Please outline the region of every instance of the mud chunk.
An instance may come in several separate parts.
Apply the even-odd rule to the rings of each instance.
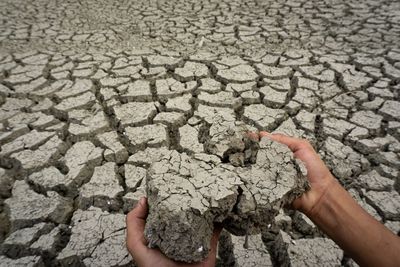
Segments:
[[[31,81],[28,83],[16,85],[14,86],[16,94],[23,94],[32,92],[36,89],[42,87],[47,81],[45,78],[41,77]]]
[[[337,139],[341,139],[352,130],[357,126],[344,120],[337,119],[332,117],[327,117],[329,118],[324,118],[322,125],[324,134],[331,136],[332,136]]]
[[[158,161],[166,155],[170,153],[168,149],[164,147],[158,148],[153,148],[149,147],[145,149],[145,150],[137,152],[130,157],[129,158],[127,163],[144,164],[150,164],[156,161]]]
[[[6,97],[5,102],[5,103],[1,106],[0,111],[0,120],[3,120],[13,116],[13,115],[17,114],[19,109],[20,110],[25,107],[29,108],[30,107],[35,103],[28,99],[7,98]]]
[[[179,128],[180,141],[179,142],[181,147],[188,150],[198,153],[204,152],[203,146],[204,145],[199,142],[199,132],[198,128],[194,127],[191,126],[187,124]]]
[[[125,180],[126,188],[133,191],[137,189],[137,188],[146,177],[146,169],[144,168],[128,164],[125,164],[124,166]]]
[[[152,97],[150,86],[150,82],[143,80],[138,80],[128,85],[128,88],[126,93],[121,96],[123,98],[127,100],[128,101],[151,101]]]
[[[0,144],[3,144],[12,140],[24,134],[29,133],[30,130],[29,129],[27,125],[15,125],[11,127],[10,127],[4,131],[3,129],[0,133]]]
[[[35,149],[44,143],[53,136],[56,134],[53,132],[39,132],[35,130],[32,130],[32,131],[24,135],[19,137],[13,141],[2,146],[2,150],[0,153],[0,155],[5,156],[15,152],[20,151],[24,149]]]
[[[400,195],[395,191],[388,192],[384,191],[367,191],[364,195],[374,208],[376,208],[386,219],[393,220],[400,220]]]
[[[148,123],[150,117],[154,116],[157,110],[155,104],[151,102],[150,103],[132,102],[120,106],[116,106],[113,108],[116,117],[122,126],[132,125],[132,126],[140,124]]]
[[[242,93],[241,94],[240,96],[244,104],[256,104],[260,102],[260,93],[252,91],[246,91]]]
[[[11,190],[13,182],[13,180],[7,173],[5,169],[1,168],[0,169],[0,197],[3,198],[8,198],[11,194]]]
[[[89,178],[94,167],[100,164],[102,160],[102,149],[94,146],[91,142],[87,141],[83,141],[74,144],[67,152],[63,160],[69,171],[66,176],[68,180],[68,185],[80,186],[88,178]]]
[[[66,83],[62,90],[59,91],[54,95],[60,99],[68,98],[69,97],[78,95],[84,93],[88,91],[92,91],[94,87],[93,88],[93,83],[91,80],[85,79],[77,79],[73,85],[69,84],[68,81],[64,83]]]
[[[175,69],[175,72],[179,77],[181,79],[184,81],[193,79],[196,77],[202,77],[200,78],[206,77],[208,73],[208,69],[206,65],[200,63],[192,62],[186,62],[183,68],[179,68]]]
[[[150,178],[147,185],[150,211],[146,226],[145,235],[151,247],[159,247],[167,256],[176,260],[191,262],[203,259],[208,254],[210,238],[212,234],[212,223],[215,216],[211,213],[210,208],[218,209],[219,214],[227,214],[234,206],[237,196],[236,186],[242,183],[239,178],[234,176],[231,171],[218,168],[212,168],[208,164],[191,159],[185,154],[181,154],[175,151],[171,151],[170,155],[153,164],[150,170]],[[177,246],[178,239],[180,244]],[[218,219],[222,221],[223,217]]]
[[[156,87],[158,96],[162,99],[167,99],[171,97],[174,97],[182,95],[190,92],[195,88],[197,84],[195,81],[191,81],[186,83],[183,83],[172,78],[167,78],[169,79],[157,80],[156,81],[155,85]]]
[[[96,246],[96,247],[89,257],[83,260],[85,266],[93,267],[102,266],[126,266],[132,262],[132,258],[126,249],[126,235],[125,230],[119,230],[114,233],[103,242]]]
[[[368,77],[365,73],[357,71],[355,67],[356,66],[338,63],[334,63],[330,66],[342,75],[343,79],[343,81],[348,90],[352,91],[361,89],[369,84],[372,80],[372,78]]]
[[[66,227],[65,225],[59,225],[52,230],[47,234],[45,234],[39,237],[37,241],[34,242],[31,246],[31,248],[36,249],[38,249],[44,252],[55,253],[57,249],[57,245],[60,241],[60,239],[62,235],[62,229]]]
[[[68,179],[56,168],[52,166],[49,167],[41,170],[37,172],[33,173],[28,177],[28,181],[33,184],[34,184],[47,191],[47,190],[51,190],[64,189],[68,184]]]
[[[325,238],[315,238],[311,239],[300,239],[290,243],[288,247],[288,251],[289,261],[292,267],[293,266],[340,266],[343,253],[340,249],[332,240]]]
[[[255,80],[258,76],[257,74],[251,66],[247,65],[238,65],[228,69],[222,69],[218,70],[217,75],[218,77],[224,81],[229,82],[247,82]]]
[[[291,87],[289,78],[273,79],[268,78],[264,78],[263,81],[269,86],[278,91],[286,92],[290,91]]]
[[[147,191],[146,193],[147,188],[146,179],[142,179],[140,182],[140,186],[133,192],[129,192],[125,195],[123,197],[123,209],[125,212],[129,212],[130,211],[136,206],[139,201],[141,197],[146,197],[147,195]]]
[[[280,133],[285,135],[294,137],[301,138],[305,136],[304,131],[300,129],[298,129],[296,125],[291,118],[288,118],[288,119],[283,122],[282,122],[280,126],[274,130],[274,133]],[[312,140],[313,136],[309,136],[311,137],[308,137],[310,141]]]
[[[205,146],[206,152],[219,156],[223,161],[228,162],[228,161],[235,166],[243,166],[250,163],[255,163],[257,152],[259,147],[258,142],[255,142],[248,138],[246,134],[250,129],[248,126],[240,122],[229,122],[221,120],[212,124],[209,130],[210,139],[206,141]]]
[[[117,163],[122,163],[126,161],[128,157],[128,153],[126,149],[121,143],[119,140],[117,132],[111,131],[109,132],[108,132],[97,135],[97,139],[112,152],[107,156],[105,156],[105,159],[109,161],[114,161]]]
[[[96,100],[95,95],[91,92],[86,92],[84,94],[64,99],[63,101],[54,107],[55,111],[61,115],[59,116],[65,116],[65,113],[72,110],[79,108],[85,109],[91,107],[94,103]]]
[[[203,78],[205,79],[201,79],[201,85],[199,88],[200,91],[204,91],[210,93],[216,93],[220,91],[221,91],[221,83],[213,79],[209,78]]]
[[[21,112],[9,119],[8,122],[10,127],[14,127],[18,125],[25,124],[32,128],[38,129],[42,129],[56,124],[60,122],[52,115],[47,115],[41,112],[31,113],[29,113]]]
[[[328,167],[332,170],[333,174],[343,182],[351,180],[351,178],[361,173],[361,171],[369,165],[367,160],[361,155],[356,152],[350,147],[343,144],[334,138],[328,137],[325,142],[323,148],[323,157]]]
[[[69,126],[68,131],[73,137],[76,140],[80,140],[84,137],[96,135],[94,134],[98,133],[103,132],[109,129],[109,125],[105,113],[101,111],[96,112],[92,112],[88,110],[74,110],[69,112],[68,111],[68,116],[71,122]]]
[[[400,234],[400,221],[386,221],[385,224],[385,226],[395,234],[399,236]]]
[[[181,60],[181,59],[173,57],[160,55],[153,55],[147,57],[147,60],[152,67],[157,66],[172,66],[178,64]]]
[[[315,127],[316,114],[314,114],[304,110],[302,110],[296,115],[295,119],[301,127],[311,132],[314,131]]]
[[[258,68],[262,75],[267,76],[265,77],[280,78],[289,77],[292,71],[292,69],[288,67],[283,67],[283,68],[268,66],[261,64],[257,64],[256,67]]]
[[[383,105],[379,111],[382,114],[387,117],[396,119],[400,117],[400,103],[396,101],[387,100]]]
[[[41,256],[28,256],[16,259],[12,259],[4,256],[0,256],[0,260],[1,266],[8,267],[16,267],[20,266],[31,267],[40,267],[45,266],[42,260]]]
[[[314,92],[311,90],[301,88],[297,88],[296,93],[292,100],[297,102],[301,104],[303,106],[309,109],[314,109],[318,103],[319,101]]]
[[[176,112],[161,112],[156,115],[153,121],[155,123],[162,123],[168,125],[174,126],[181,125],[184,123],[185,119],[184,115],[182,113]]]
[[[390,191],[393,189],[395,181],[382,176],[375,170],[373,170],[365,174],[361,175],[357,178],[359,184],[364,188],[366,188],[370,190],[383,191]]]
[[[387,152],[382,152],[382,151],[376,154],[375,155],[374,161],[388,165],[395,167],[400,168],[400,158],[399,154],[391,151]]]
[[[227,84],[226,89],[226,91],[234,92],[238,94],[240,94],[244,92],[253,91],[253,93],[256,89],[256,83],[254,82],[249,82],[245,83],[231,83]]]
[[[272,267],[273,265],[269,254],[266,248],[261,239],[261,235],[251,235],[247,237],[247,246],[245,249],[246,237],[244,236],[236,236],[232,235],[233,250],[235,261],[235,266],[264,267]]]
[[[108,207],[112,209],[117,209],[119,204],[117,198],[117,196],[123,192],[123,189],[121,185],[119,185],[119,180],[116,173],[116,166],[114,162],[108,162],[103,165],[94,168],[94,172],[89,182],[85,184],[80,188],[78,202],[80,206],[86,208],[91,205],[101,207]]]
[[[63,265],[76,264],[80,262],[85,258],[85,263],[94,265],[103,259],[110,259],[106,266],[112,266],[117,265],[116,261],[120,262],[121,265],[126,264],[131,260],[125,246],[125,239],[121,237],[125,235],[125,216],[122,214],[111,214],[95,207],[91,207],[87,210],[77,210],[72,217],[72,227],[70,240],[65,248],[58,255],[57,260]]]
[[[51,106],[52,108],[54,104],[49,98],[45,98],[42,100],[33,107],[32,106],[31,111],[36,112],[46,111],[50,110]]]
[[[327,69],[322,65],[317,65],[313,66],[303,66],[299,67],[299,69],[306,73],[309,76],[311,76],[321,81],[329,82],[334,80],[334,75],[335,75],[333,71],[329,69]]]
[[[190,100],[192,97],[192,95],[190,94],[185,94],[185,95],[178,97],[173,98],[169,98],[167,104],[166,102],[166,107],[167,111],[173,111],[182,112],[186,114],[188,114],[191,112],[192,108],[191,103],[190,105]]]
[[[211,124],[222,119],[228,121],[235,121],[235,115],[233,110],[228,108],[216,107],[212,107],[204,105],[199,105],[197,110],[194,115],[195,115],[203,119],[208,123]]]
[[[113,87],[119,86],[123,84],[128,83],[130,80],[130,78],[122,77],[115,77],[117,78],[109,77],[105,77],[101,79],[100,78],[100,82],[102,86]]]
[[[214,94],[212,94],[205,92],[201,92],[198,96],[199,102],[206,105],[223,107],[227,107],[235,109],[239,107],[241,104],[241,99],[234,96],[232,92],[228,92],[224,91],[223,92],[219,92]]]
[[[283,205],[289,202],[309,188],[305,176],[305,167],[293,158],[292,152],[284,145],[274,142],[264,137],[260,142],[260,148],[253,164],[243,168],[235,168],[230,164],[223,163],[205,154],[198,154],[193,158],[176,151],[171,151],[159,160],[151,165],[147,178],[147,191],[150,210],[146,225],[145,235],[150,247],[159,247],[163,253],[172,259],[189,262],[199,261],[207,257],[214,222],[224,222],[224,227],[236,235],[243,235],[247,233],[256,234],[270,223]],[[240,148],[246,147],[241,139]]]
[[[60,154],[65,151],[65,143],[60,139],[56,136],[53,136],[52,138],[35,150],[25,150],[11,154],[11,157],[21,162],[22,167],[26,170],[34,170],[49,164],[54,160],[60,157]]]
[[[5,201],[6,206],[9,210],[11,226],[12,229],[15,229],[30,225],[39,221],[50,220],[59,223],[65,222],[72,210],[72,205],[71,201],[63,197],[52,191],[47,192],[47,196],[39,194],[30,189],[28,185],[23,181],[15,181],[12,192],[12,197]]]
[[[265,106],[261,104],[256,104],[245,107],[243,117],[257,126],[263,129],[268,131],[277,126],[279,122],[283,121],[286,115],[285,111],[281,109],[272,109]]]
[[[288,92],[283,91],[278,91],[269,86],[264,86],[259,89],[260,93],[264,95],[263,103],[270,107],[277,108],[278,108],[284,105],[288,94]]]
[[[381,126],[382,116],[378,115],[371,111],[360,111],[352,115],[351,122],[352,120],[352,122],[368,129],[376,131],[376,130],[380,129]]]
[[[43,223],[38,223],[31,227],[23,228],[13,232],[9,236],[4,242],[3,244],[8,245],[23,245],[28,246],[34,241],[42,234],[51,230],[52,226],[51,224]]]
[[[136,147],[139,146],[146,146],[144,145],[153,146],[165,146],[168,144],[167,129],[165,125],[159,124],[153,124],[140,127],[127,127],[125,133],[129,140],[132,145]]]

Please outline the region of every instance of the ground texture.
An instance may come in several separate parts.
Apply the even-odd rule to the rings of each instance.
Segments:
[[[244,125],[248,129],[276,131],[309,139],[337,178],[366,210],[398,235],[400,228],[400,46],[400,3],[396,1],[236,1],[162,1],[100,1],[0,0],[0,266],[52,266],[56,265],[93,266],[134,266],[125,248],[125,215],[140,197],[146,194],[146,177],[153,162],[165,160],[166,155],[177,154],[197,159],[211,167],[216,161],[229,162],[221,135],[234,125]],[[223,233],[219,247],[219,266],[238,266],[356,266],[354,262],[300,213],[287,210],[280,212],[261,234],[244,237]]]

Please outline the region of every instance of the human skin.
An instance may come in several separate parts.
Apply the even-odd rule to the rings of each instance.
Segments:
[[[308,171],[307,176],[311,189],[292,202],[292,207],[302,212],[307,216],[361,266],[400,266],[400,239],[365,211],[336,180],[308,141],[279,134],[271,134],[263,131],[258,133],[249,133],[250,137],[256,140],[266,137],[286,145],[291,149],[295,157],[303,161]],[[218,239],[221,229],[215,230],[211,242],[209,255],[203,262],[192,264],[180,263],[170,260],[158,250],[148,248],[144,236],[144,228],[147,215],[147,204],[146,199],[142,198],[139,203],[127,216],[127,247],[138,266],[214,266],[215,262]]]
[[[158,266],[173,267],[204,267],[215,266],[218,241],[222,228],[219,226],[215,226],[213,235],[211,239],[208,257],[201,262],[192,264],[177,262],[168,258],[157,249],[148,248],[147,243],[144,237],[144,231],[148,210],[147,199],[143,197],[139,201],[135,208],[126,215],[127,235],[126,239],[128,251],[129,251],[136,264],[141,267],[154,267]]]
[[[292,151],[296,157],[305,163],[308,173],[308,179],[311,185],[311,189],[293,202],[293,207],[302,212],[307,216],[325,233],[334,241],[352,258],[361,266],[400,266],[400,238],[390,231],[383,225],[366,212],[339,183],[330,172],[308,141],[287,136],[280,134],[270,134],[266,132],[259,132],[260,137],[265,136],[273,140],[287,145]]]

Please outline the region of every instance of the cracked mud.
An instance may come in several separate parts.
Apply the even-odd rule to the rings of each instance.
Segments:
[[[150,166],[147,182],[148,199],[150,210],[146,224],[145,235],[150,247],[159,247],[163,253],[169,257],[179,261],[196,262],[203,260],[208,254],[211,237],[214,223],[222,223],[225,228],[236,235],[256,234],[273,222],[281,207],[290,203],[308,189],[305,166],[293,158],[292,153],[285,145],[263,138],[254,164],[249,167],[234,168],[231,164],[221,163],[219,158],[203,154],[196,154],[193,159],[186,154],[172,151]],[[229,148],[238,149],[237,144]],[[241,143],[244,151],[244,142]]]
[[[1,0],[0,5],[0,212],[0,266],[134,266],[124,244],[125,227],[124,216],[142,196],[149,195],[150,211],[146,234],[151,244],[159,247],[170,256],[189,261],[201,259],[206,255],[213,221],[222,221],[227,230],[221,238],[217,266],[351,266],[356,265],[302,214],[280,207],[306,188],[298,165],[283,147],[263,139],[259,145],[243,138],[239,132],[263,130],[308,138],[340,182],[369,213],[398,235],[400,230],[400,46],[400,4],[396,1],[235,1],[91,1],[44,1]],[[174,222],[171,228],[162,228],[168,221]],[[276,165],[278,159],[288,165]]]

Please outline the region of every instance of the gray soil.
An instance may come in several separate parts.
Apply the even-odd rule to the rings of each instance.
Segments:
[[[203,258],[208,253],[208,241],[215,222],[220,222],[227,228],[220,240],[218,266],[354,266],[356,265],[306,217],[283,206],[306,189],[301,167],[284,147],[264,139],[258,144],[245,139],[238,132],[263,130],[279,132],[308,139],[340,182],[367,211],[398,235],[400,230],[400,46],[400,3],[396,1],[269,1],[164,1],[102,0],[40,1],[0,0],[0,266],[135,266],[125,247],[125,214],[148,192],[150,212],[146,233],[151,246],[158,246],[171,257],[191,261]],[[166,222],[173,223],[168,231],[161,229]]]

